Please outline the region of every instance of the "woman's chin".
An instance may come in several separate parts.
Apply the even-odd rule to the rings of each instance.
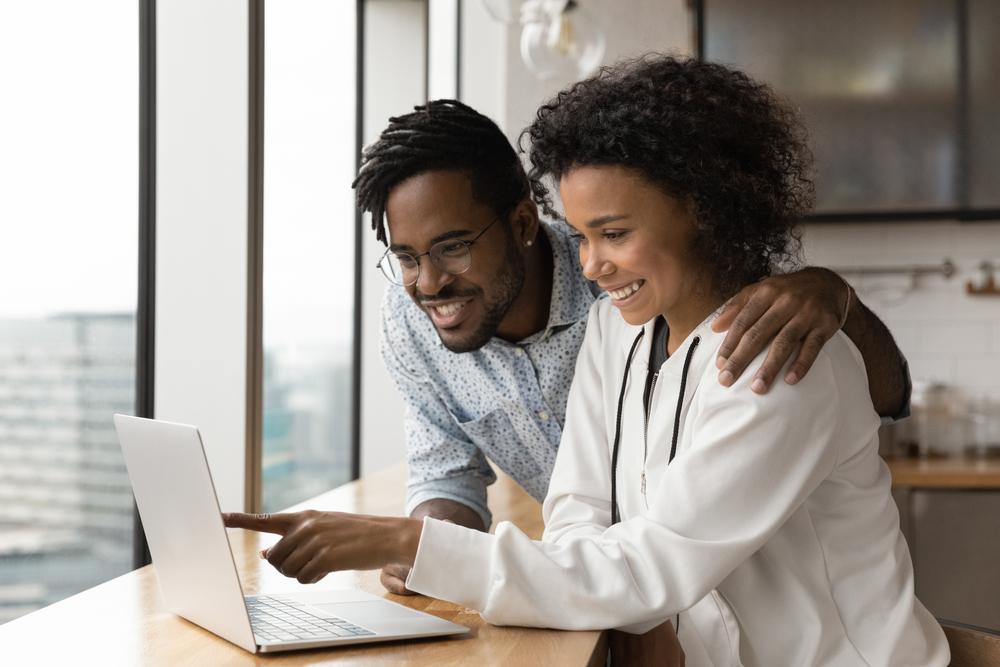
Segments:
[[[624,320],[630,325],[637,326],[642,326],[657,316],[634,308],[618,308]]]

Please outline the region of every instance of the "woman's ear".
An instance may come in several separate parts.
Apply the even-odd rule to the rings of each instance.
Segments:
[[[525,247],[533,245],[539,231],[539,218],[536,204],[530,199],[526,198],[519,203],[512,212],[509,217],[512,234],[519,245]]]

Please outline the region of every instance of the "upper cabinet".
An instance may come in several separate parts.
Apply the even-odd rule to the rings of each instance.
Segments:
[[[835,220],[930,217],[1000,218],[1000,3],[995,0],[844,0],[754,0],[703,0],[701,53],[708,60],[733,65],[774,86],[799,109],[811,133],[811,143],[816,159],[817,219]]]

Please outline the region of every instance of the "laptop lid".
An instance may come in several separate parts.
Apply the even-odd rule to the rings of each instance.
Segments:
[[[257,649],[235,564],[198,429],[193,426],[119,415],[115,415],[114,420],[150,551],[154,558],[156,575],[165,605],[172,612],[251,652]]]

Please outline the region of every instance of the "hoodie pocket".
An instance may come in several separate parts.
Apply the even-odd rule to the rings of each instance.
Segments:
[[[718,590],[714,589],[686,613],[698,635],[712,664],[716,666],[743,667],[740,655],[740,628],[736,618],[729,604]]]

